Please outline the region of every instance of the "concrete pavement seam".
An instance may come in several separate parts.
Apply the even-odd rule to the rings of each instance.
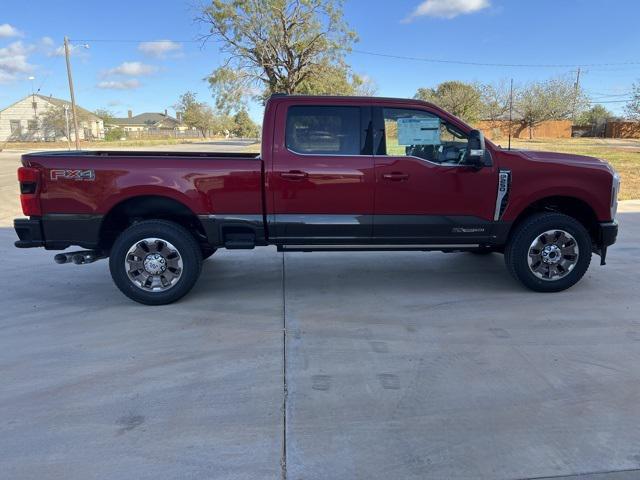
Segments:
[[[579,479],[588,480],[587,476],[588,477],[593,477],[593,480],[597,480],[596,476],[597,477],[605,475],[638,472],[640,472],[640,469],[636,468],[630,469],[612,470],[604,471],[588,472],[551,476],[522,477],[514,480],[557,480],[567,479],[569,480],[574,479],[581,480]]]
[[[283,426],[281,464],[281,476],[282,480],[287,480],[287,399],[288,395],[287,378],[287,358],[286,351],[287,347],[286,314],[286,301],[285,286],[286,282],[285,265],[285,252],[282,252],[282,302],[283,308],[282,312],[283,318],[283,353],[282,357],[283,365],[282,382],[283,380],[283,402],[282,406]]]

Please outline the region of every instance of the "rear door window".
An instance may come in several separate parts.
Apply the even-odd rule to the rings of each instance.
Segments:
[[[312,155],[361,155],[361,109],[357,107],[327,106],[293,106],[288,109],[286,125],[286,147],[294,153]]]

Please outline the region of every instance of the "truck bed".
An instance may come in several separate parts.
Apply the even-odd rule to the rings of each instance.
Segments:
[[[38,191],[42,214],[76,214],[105,215],[115,206],[129,198],[144,196],[159,196],[173,199],[185,205],[196,215],[224,213],[262,215],[262,162],[258,153],[208,152],[166,152],[105,150],[101,151],[72,151],[38,152],[24,155],[22,159],[23,165],[38,168],[42,181]]]

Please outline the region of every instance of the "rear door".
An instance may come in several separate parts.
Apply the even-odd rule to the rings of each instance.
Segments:
[[[474,169],[464,164],[468,137],[464,130],[450,121],[429,110],[401,105],[373,108],[374,123],[377,128],[375,166],[376,184],[373,240],[389,243],[466,244],[484,243],[490,238],[497,191],[497,173],[493,167]]]
[[[274,133],[272,166],[268,176],[268,191],[272,196],[272,214],[268,217],[270,238],[278,244],[308,244],[357,243],[369,240],[371,236],[375,183],[372,147],[371,109],[357,104],[341,103],[327,105],[326,101],[315,103],[297,103],[293,101],[280,104],[276,113],[276,128]]]

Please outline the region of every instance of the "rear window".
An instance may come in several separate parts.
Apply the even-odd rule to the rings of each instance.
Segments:
[[[286,147],[293,152],[303,154],[354,155],[360,155],[360,107],[304,106],[293,106],[288,109],[286,127]]]

